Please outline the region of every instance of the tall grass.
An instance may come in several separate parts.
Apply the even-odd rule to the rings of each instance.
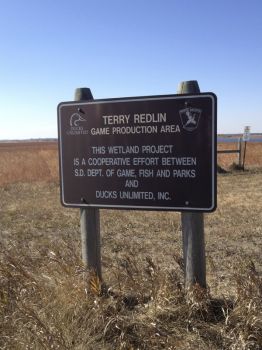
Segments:
[[[236,293],[230,298],[214,299],[208,290],[203,290],[197,285],[189,291],[184,291],[183,280],[183,273],[178,264],[173,270],[163,270],[149,256],[142,260],[130,252],[120,261],[115,262],[109,279],[103,284],[89,271],[84,268],[75,249],[76,245],[71,237],[61,240],[56,239],[40,247],[35,246],[30,252],[18,250],[15,245],[1,245],[0,256],[0,349],[233,349],[249,349],[258,350],[262,348],[262,281],[253,263],[244,264],[238,274],[232,272],[233,282],[236,286]]]
[[[93,273],[83,267],[80,255],[79,211],[62,208],[59,202],[59,187],[53,183],[24,183],[0,186],[0,349],[19,349],[134,350],[184,349],[245,350],[262,350],[262,269],[261,258],[262,236],[261,197],[262,181],[261,172],[251,172],[219,175],[218,191],[219,195],[217,212],[205,216],[207,268],[207,279],[210,289],[204,290],[197,285],[190,290],[185,291],[183,274],[180,215],[176,213],[123,211],[101,211],[101,231],[103,283],[99,281]]]

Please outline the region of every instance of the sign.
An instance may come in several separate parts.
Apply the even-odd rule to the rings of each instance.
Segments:
[[[58,122],[61,192],[61,201],[64,206],[75,207],[86,207],[109,208],[163,210],[192,211],[213,211],[216,207],[216,96],[210,92],[194,95],[175,95],[97,100],[82,102],[66,102],[58,104]]]
[[[246,126],[244,129],[243,137],[242,138],[244,142],[245,140],[245,142],[250,140],[250,126]]]

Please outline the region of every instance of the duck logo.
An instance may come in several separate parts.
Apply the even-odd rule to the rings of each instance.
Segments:
[[[86,122],[86,121],[80,114],[76,113],[75,113],[71,115],[70,120],[70,126],[73,127],[78,127],[83,123],[81,122]]]
[[[203,110],[195,108],[189,107],[186,108],[179,111],[179,112],[182,124],[184,129],[188,131],[193,131],[196,129],[197,129],[202,111]]]
[[[83,118],[80,114],[76,113],[73,113],[70,117],[69,122],[70,128],[66,133],[71,136],[73,135],[77,136],[78,135],[83,135],[88,134],[88,130],[86,129],[87,125],[87,120]]]

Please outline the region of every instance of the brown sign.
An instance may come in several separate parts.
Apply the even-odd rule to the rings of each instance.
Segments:
[[[216,207],[216,96],[210,92],[196,95],[177,95],[157,96],[103,100],[95,100],[87,102],[67,102],[58,104],[58,120],[61,188],[61,199],[63,205],[73,207],[85,207],[193,211],[213,211]]]

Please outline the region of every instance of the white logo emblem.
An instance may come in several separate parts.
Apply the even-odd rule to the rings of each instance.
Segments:
[[[182,124],[184,129],[188,131],[192,131],[196,129],[198,126],[198,125],[202,111],[203,110],[195,108],[189,107],[186,108],[179,111],[179,112]]]
[[[87,120],[83,118],[80,114],[76,113],[73,113],[70,117],[69,121],[70,127],[70,128],[67,132],[68,135],[81,135],[88,134],[88,130],[86,129],[87,125]]]
[[[76,113],[75,113],[71,115],[70,120],[70,126],[73,127],[79,127],[79,124],[83,123],[81,122],[86,122],[86,121],[80,114]]]

